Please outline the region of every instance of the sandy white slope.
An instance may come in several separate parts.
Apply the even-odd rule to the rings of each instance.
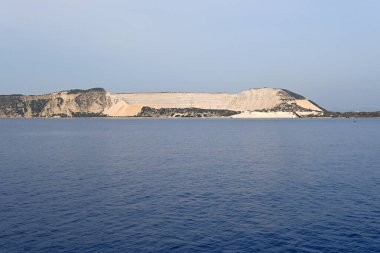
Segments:
[[[214,109],[240,111],[243,113],[234,117],[249,118],[265,117],[282,118],[290,118],[297,117],[294,113],[282,112],[284,113],[262,112],[260,113],[256,111],[265,110],[270,111],[275,108],[286,103],[290,105],[294,104],[300,108],[295,112],[299,112],[303,115],[316,114],[320,114],[323,110],[304,98],[298,99],[293,96],[282,89],[268,88],[259,88],[255,89],[250,89],[236,94],[222,93],[192,93],[176,92],[156,93],[134,93],[108,94],[112,99],[113,105],[103,112],[110,116],[136,116],[143,106],[155,108],[189,108]]]

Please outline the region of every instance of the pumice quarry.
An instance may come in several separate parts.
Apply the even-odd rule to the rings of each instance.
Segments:
[[[201,93],[179,92],[129,93],[120,93],[114,94],[102,88],[95,88],[86,90],[73,90],[63,91],[42,95],[0,95],[0,118],[28,118],[41,117],[52,118],[91,117],[146,117],[169,118],[194,117],[201,118],[219,118],[223,117],[234,118],[287,118],[320,117],[324,115],[325,110],[313,102],[300,95],[285,89],[271,88],[253,88],[235,94],[229,93]]]

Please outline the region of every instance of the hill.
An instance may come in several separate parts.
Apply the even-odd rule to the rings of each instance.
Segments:
[[[222,117],[245,118],[289,118],[323,116],[325,110],[311,101],[300,95],[285,89],[269,88],[257,88],[246,90],[236,94],[224,93],[198,93],[176,92],[141,93],[124,93],[114,94],[100,88],[85,90],[73,90],[63,91],[42,95],[0,95],[0,117],[23,117],[27,118],[36,117]]]

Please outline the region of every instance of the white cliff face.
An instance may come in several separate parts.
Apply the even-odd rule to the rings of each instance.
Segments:
[[[114,94],[107,92],[102,88],[87,90],[77,90],[58,92],[45,95],[33,96],[0,96],[0,117],[88,117],[99,116],[120,117],[143,116],[147,114],[141,114],[143,107],[149,115],[154,117],[159,116],[171,117],[173,115],[180,115],[208,117],[222,116],[234,114],[233,117],[244,118],[289,118],[312,115],[320,115],[324,110],[303,97],[289,91],[281,89],[265,88],[251,89],[235,94],[221,93],[134,93]]]

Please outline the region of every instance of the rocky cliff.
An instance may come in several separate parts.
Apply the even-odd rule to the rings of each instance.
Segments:
[[[74,90],[58,92],[44,95],[22,96],[24,95],[6,95],[0,96],[0,117],[74,117],[97,116],[104,116],[103,113],[104,109],[109,107],[111,103],[111,100],[104,89],[100,88],[94,88],[96,89],[82,90]]]
[[[0,96],[0,117],[108,117],[232,117],[242,118],[273,117],[283,117],[288,118],[299,117],[322,116],[325,110],[302,96],[284,89],[263,88],[251,89],[236,94],[222,93],[137,93],[112,94],[101,88],[95,88],[87,90],[73,90],[57,92],[49,94],[32,96],[14,95],[6,95]]]

